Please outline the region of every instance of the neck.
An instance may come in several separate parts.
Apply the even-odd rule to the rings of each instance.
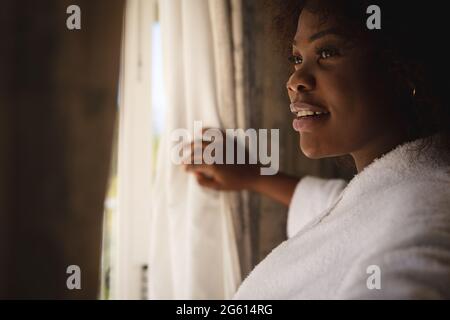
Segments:
[[[376,159],[391,151],[404,142],[408,141],[407,135],[400,134],[394,135],[391,133],[377,138],[365,144],[363,147],[356,151],[351,153],[355,163],[358,173],[362,171],[366,167],[370,164]]]

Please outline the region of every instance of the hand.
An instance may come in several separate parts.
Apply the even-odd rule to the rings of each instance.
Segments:
[[[194,174],[198,183],[202,186],[216,190],[227,191],[240,191],[252,188],[259,176],[260,165],[240,164],[205,164],[203,160],[201,164],[194,164],[194,148],[195,142],[190,143],[190,154],[184,161],[184,167],[186,171]],[[203,154],[204,149],[211,143],[203,141],[201,143],[202,150],[201,154]]]

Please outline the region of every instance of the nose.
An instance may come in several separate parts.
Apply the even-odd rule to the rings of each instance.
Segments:
[[[286,85],[288,92],[292,94],[296,94],[313,90],[315,86],[315,78],[309,73],[304,69],[299,69],[294,72],[289,79]]]

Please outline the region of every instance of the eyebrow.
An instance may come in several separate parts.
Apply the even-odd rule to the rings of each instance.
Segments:
[[[309,38],[309,43],[313,42],[319,39],[328,35],[336,35],[340,36],[342,35],[337,28],[331,28],[319,32],[313,35]],[[295,45],[296,47],[297,42],[295,39],[293,42],[294,47]]]

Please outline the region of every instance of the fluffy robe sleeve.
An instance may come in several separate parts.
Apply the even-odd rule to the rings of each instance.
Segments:
[[[296,187],[290,206],[288,213],[287,230],[288,239],[292,237],[322,212],[331,206],[341,193],[348,183],[344,180],[334,179],[323,179],[310,176],[306,176],[300,180]]]

